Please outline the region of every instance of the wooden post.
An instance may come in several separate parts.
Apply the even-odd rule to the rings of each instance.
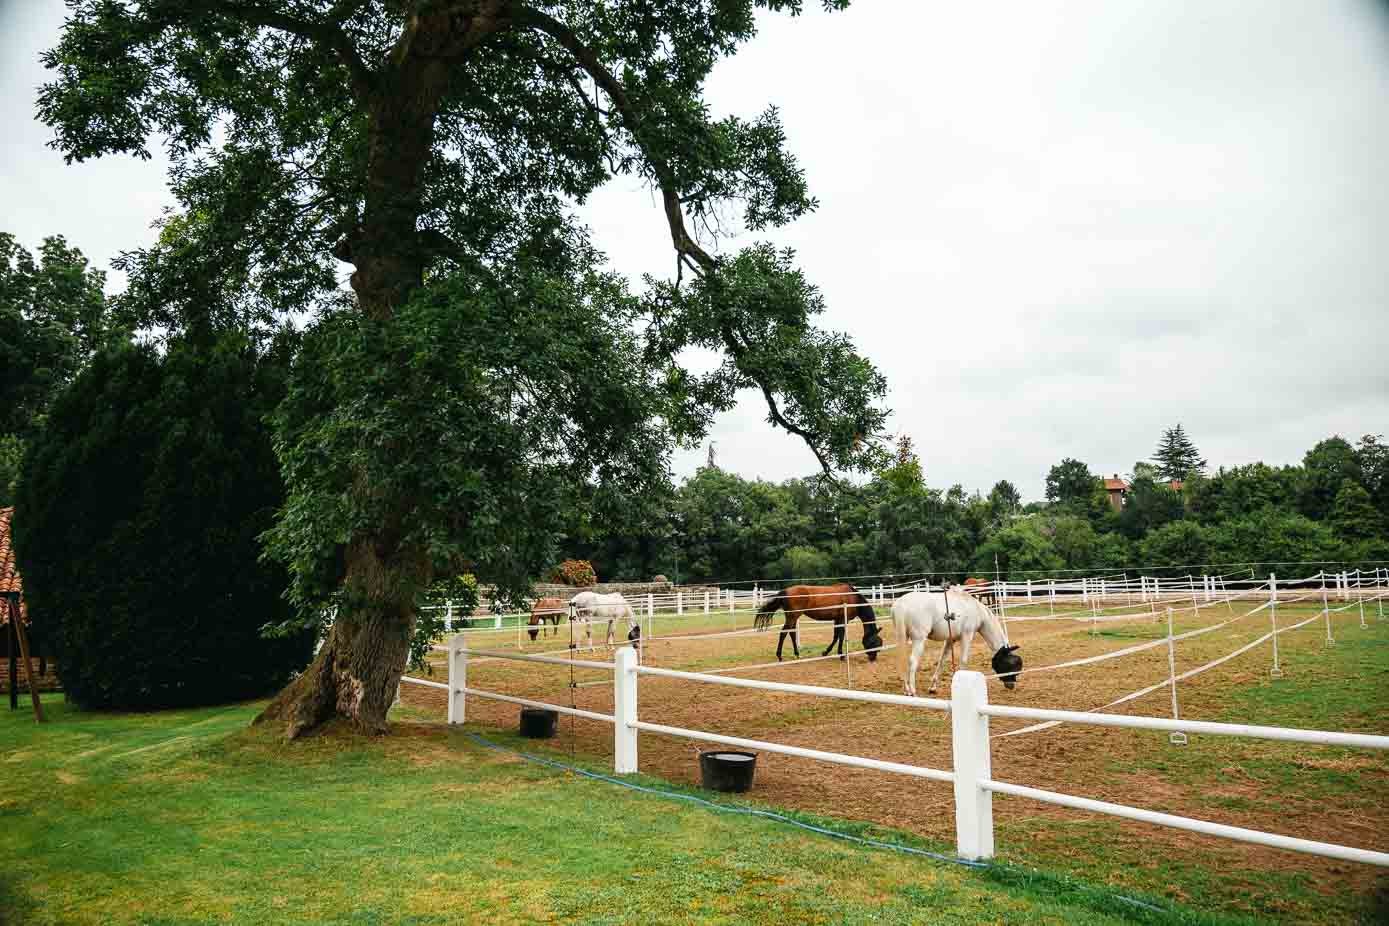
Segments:
[[[9,621],[19,645],[20,655],[23,660],[36,722],[44,722],[44,717],[36,684],[33,662],[30,654],[27,635],[22,623],[17,595],[10,595],[9,600]],[[15,679],[12,667],[11,676],[12,704],[15,697]],[[13,653],[10,664],[13,668]]]
[[[43,706],[39,701],[39,685],[33,674],[33,660],[29,655],[29,634],[24,632],[24,624],[19,617],[19,596],[13,594],[7,596],[10,609],[10,625],[13,630],[15,640],[19,642],[19,658],[24,659],[24,675],[29,683],[29,700],[33,701],[33,718],[36,722],[43,723]],[[10,708],[17,707],[19,694],[15,686],[14,657],[14,649],[11,645],[10,656]]]
[[[17,635],[14,629],[15,623],[11,620],[6,623],[5,635],[7,644],[7,654],[10,706],[10,710],[16,710],[18,705],[17,670],[17,652],[18,648]],[[9,608],[7,599],[4,607]]]

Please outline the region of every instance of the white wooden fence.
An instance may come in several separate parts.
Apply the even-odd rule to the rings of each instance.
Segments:
[[[965,859],[986,859],[995,855],[992,794],[1004,794],[1158,825],[1353,862],[1389,867],[1389,853],[1243,828],[1051,791],[995,779],[992,773],[989,722],[992,717],[1210,735],[1234,736],[1369,749],[1389,750],[1389,736],[997,705],[988,703],[986,678],[978,672],[962,670],[954,674],[950,700],[748,679],[639,665],[632,647],[619,647],[612,663],[468,648],[464,633],[448,640],[448,684],[406,677],[402,681],[448,691],[448,723],[464,723],[468,695],[550,710],[614,725],[614,772],[627,775],[639,771],[638,733],[642,731],[953,783],[958,854]],[[641,719],[638,709],[640,680],[644,676],[678,679],[689,682],[893,705],[950,713],[953,769],[949,771],[666,725]],[[475,689],[466,683],[469,657],[488,657],[613,672],[614,710],[612,715]]]

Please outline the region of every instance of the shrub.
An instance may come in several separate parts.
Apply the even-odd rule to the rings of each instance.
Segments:
[[[566,559],[552,573],[551,580],[562,584],[579,587],[588,587],[596,584],[597,578],[596,573],[591,563],[585,560]]]
[[[163,357],[150,347],[125,345],[102,352],[53,405],[44,428],[35,439],[16,494],[15,545],[29,606],[58,650],[60,674],[68,697],[83,708],[151,708],[224,702],[266,694],[307,663],[314,641],[309,633],[266,640],[260,628],[289,618],[284,568],[261,561],[258,537],[270,524],[285,494],[263,417],[282,393],[284,351],[263,355],[242,339],[230,336],[199,349],[175,341]]]

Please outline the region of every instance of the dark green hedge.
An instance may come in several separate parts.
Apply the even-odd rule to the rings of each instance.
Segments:
[[[281,685],[311,657],[312,638],[266,639],[259,632],[262,625],[288,617],[283,567],[260,561],[257,536],[270,525],[284,491],[264,417],[283,394],[284,351],[259,352],[238,336],[226,336],[199,349],[177,341],[162,355],[149,346],[126,345],[100,354],[52,407],[44,429],[32,445],[18,489],[14,529],[17,556],[33,616],[58,649],[60,673],[68,697],[85,708],[149,708],[215,703],[263,695]]]

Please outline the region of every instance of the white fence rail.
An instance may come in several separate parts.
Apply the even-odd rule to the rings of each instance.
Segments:
[[[625,775],[639,771],[638,733],[643,731],[951,783],[954,789],[958,854],[965,859],[985,859],[995,855],[991,795],[996,793],[1277,848],[1389,868],[1389,853],[1259,831],[999,781],[992,777],[990,717],[1196,734],[1220,735],[1380,750],[1389,749],[1389,736],[1035,708],[988,704],[986,676],[964,669],[954,674],[950,700],[740,678],[640,665],[632,647],[617,648],[613,663],[468,648],[464,633],[448,641],[449,683],[404,677],[402,682],[449,690],[449,723],[463,723],[467,695],[544,709],[614,724],[614,772]],[[903,706],[950,713],[953,771],[949,771],[667,725],[638,718],[639,681],[644,676],[783,693]],[[467,685],[467,664],[470,656],[611,671],[614,690],[614,712],[607,714],[480,690]]]

